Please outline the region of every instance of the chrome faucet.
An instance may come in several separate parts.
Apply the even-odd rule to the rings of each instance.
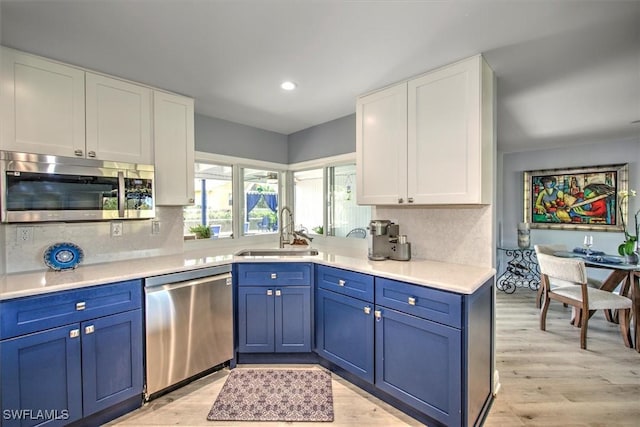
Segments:
[[[284,249],[285,241],[290,244],[290,234],[294,234],[294,224],[293,215],[291,209],[287,206],[281,207],[279,222],[280,226],[279,235],[279,247]],[[284,213],[286,209],[288,216],[288,221],[285,225],[285,220]],[[285,237],[285,231],[286,233],[286,240]]]

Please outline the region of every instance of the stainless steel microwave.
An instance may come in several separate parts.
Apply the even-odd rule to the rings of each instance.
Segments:
[[[122,219],[136,219],[151,218],[155,217],[154,190],[154,166],[147,165],[23,153],[0,151],[0,197],[1,221],[7,223],[39,222],[48,221],[92,221]]]

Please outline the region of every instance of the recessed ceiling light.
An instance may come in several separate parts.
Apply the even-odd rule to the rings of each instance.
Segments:
[[[290,81],[285,81],[279,86],[284,90],[291,91],[295,89],[297,86],[294,82]]]

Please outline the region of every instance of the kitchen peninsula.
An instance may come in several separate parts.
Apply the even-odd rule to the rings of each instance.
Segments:
[[[81,266],[72,271],[60,272],[43,271],[6,275],[0,279],[0,303],[4,305],[38,296],[60,295],[73,291],[106,287],[121,284],[128,286],[147,277],[232,263],[236,269],[242,266],[273,268],[292,263],[302,263],[313,268],[310,309],[315,326],[311,331],[312,355],[318,354],[320,363],[364,389],[424,422],[428,421],[437,425],[473,425],[480,422],[491,400],[492,365],[493,269],[423,260],[374,262],[367,260],[366,255],[342,254],[323,250],[316,256],[294,256],[238,257],[221,249],[192,251],[177,255]],[[331,329],[319,320],[319,292],[360,302],[348,294],[349,280],[355,277],[371,282],[369,306],[372,312],[368,321],[372,328],[376,328],[376,347],[367,351],[378,360],[376,369],[382,369],[382,351],[388,360],[394,360],[395,370],[375,372],[373,381],[355,375],[337,361],[323,356],[330,347],[319,348],[319,335]],[[429,367],[415,366],[403,361],[406,357],[430,360],[433,366],[446,367],[445,372],[430,384],[403,384],[394,384],[398,366],[413,366],[416,378]],[[419,344],[425,336],[437,343],[447,336],[444,352],[431,358]],[[398,348],[381,348],[383,338],[396,346],[392,338],[406,336],[407,331],[419,331],[420,336]],[[141,404],[142,393],[125,408],[111,414],[116,416],[133,409]],[[344,274],[345,280],[336,279],[336,285],[347,283],[343,295],[332,290],[332,279]],[[234,277],[234,291],[238,291],[238,277]],[[3,382],[3,396],[8,385]],[[428,401],[434,396],[438,397],[435,402]],[[0,339],[6,339],[4,330]],[[144,306],[139,300],[137,307]]]

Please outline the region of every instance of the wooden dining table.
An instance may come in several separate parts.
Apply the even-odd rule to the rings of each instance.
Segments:
[[[622,283],[622,289],[621,294],[625,295],[631,298],[632,302],[632,323],[634,334],[632,338],[634,347],[640,353],[640,333],[639,329],[640,303],[640,265],[636,264],[629,264],[622,262],[609,262],[621,258],[615,255],[589,256],[583,253],[563,251],[553,253],[555,256],[564,257],[580,258],[584,260],[586,266],[591,268],[606,269],[611,271],[606,279],[602,282],[600,289],[610,292],[612,292]],[[607,313],[606,316],[609,321],[616,321],[617,316]],[[591,315],[596,312],[592,310]]]

